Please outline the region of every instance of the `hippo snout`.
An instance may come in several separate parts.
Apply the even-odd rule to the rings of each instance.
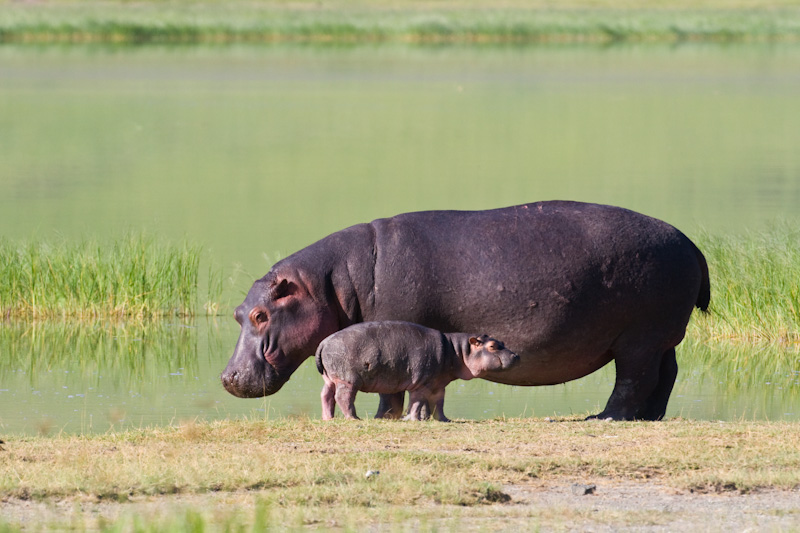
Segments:
[[[288,377],[279,376],[274,367],[266,361],[262,354],[259,344],[244,341],[240,339],[234,353],[220,377],[223,386],[232,395],[243,398],[261,397],[273,394],[279,390],[288,379]]]

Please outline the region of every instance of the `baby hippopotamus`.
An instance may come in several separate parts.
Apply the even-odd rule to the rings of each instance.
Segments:
[[[507,369],[519,362],[519,356],[507,349],[502,342],[487,335],[474,335],[463,333],[445,333],[413,323],[396,321],[358,323],[332,334],[321,342],[316,352],[316,364],[325,381],[321,394],[323,420],[333,419],[336,403],[348,419],[357,419],[354,402],[357,391],[390,394],[409,391],[410,405],[406,420],[420,420],[424,405],[434,410],[437,421],[448,421],[443,412],[445,386],[456,379],[466,380],[482,377],[487,372]]]

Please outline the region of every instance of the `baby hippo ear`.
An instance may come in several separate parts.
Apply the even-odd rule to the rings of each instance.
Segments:
[[[484,343],[479,338],[475,337],[470,337],[469,340],[470,345],[474,347],[479,347]]]

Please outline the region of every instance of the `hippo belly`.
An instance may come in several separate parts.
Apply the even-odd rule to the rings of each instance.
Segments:
[[[364,315],[364,320],[406,320],[444,331],[482,331],[502,339],[522,358],[515,369],[486,377],[493,381],[515,385],[550,385],[583,377],[621,356],[650,362],[632,366],[657,366],[663,355],[681,341],[691,313],[698,300],[703,274],[696,247],[681,233],[666,223],[621,208],[566,202],[545,202],[492,211],[415,213],[374,221],[377,248],[373,312]]]

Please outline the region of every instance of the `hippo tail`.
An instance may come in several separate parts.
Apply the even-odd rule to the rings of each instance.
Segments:
[[[324,375],[325,373],[322,361],[322,351],[324,343],[320,343],[316,350],[315,355],[315,359],[316,367],[320,374]]]
[[[700,290],[695,305],[699,309],[704,312],[708,312],[708,308],[710,303],[710,283],[709,272],[707,262],[704,256],[697,246],[692,243],[696,254],[701,271],[701,281]]]

